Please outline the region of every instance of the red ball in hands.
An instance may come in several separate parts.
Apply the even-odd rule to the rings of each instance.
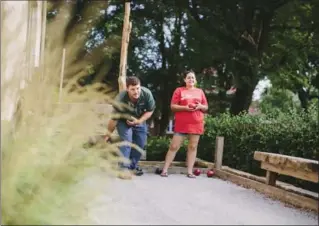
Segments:
[[[197,105],[193,103],[192,103],[187,106],[190,108],[191,108],[195,109]]]

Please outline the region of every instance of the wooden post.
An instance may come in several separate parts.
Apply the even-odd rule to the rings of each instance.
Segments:
[[[126,80],[127,60],[127,54],[129,41],[130,33],[132,25],[130,21],[129,23],[130,13],[130,2],[125,2],[125,11],[123,27],[122,36],[121,52],[120,63],[119,76],[118,81],[119,87],[119,91],[122,91],[126,89]]]
[[[266,171],[266,184],[273,186],[277,185],[276,184],[276,182],[278,175],[277,173],[269,171]]]
[[[32,71],[32,63],[33,59],[32,55],[33,43],[32,34],[34,34],[34,23],[32,19],[33,17],[34,9],[36,2],[32,1],[31,1],[29,2],[28,3],[28,11],[27,28],[26,47],[26,67],[27,65],[26,72],[27,70],[26,77],[29,79],[31,77]]]
[[[223,153],[224,147],[224,137],[216,137],[215,155],[214,161],[215,165],[215,169],[220,170],[221,170],[222,166]]]
[[[65,48],[63,48],[62,59],[62,64],[61,68],[60,81],[59,97],[59,103],[61,103],[62,95],[63,82],[64,78],[64,74],[65,60],[65,52],[66,52]]]
[[[46,7],[46,1],[42,1],[36,0],[38,1],[29,1],[28,8],[28,19],[27,38],[26,57],[27,73],[27,77],[30,78],[36,72],[42,72],[43,65],[42,62],[43,53],[44,45],[44,35],[45,31],[44,30],[46,22],[46,10],[44,13],[44,7]]]
[[[42,14],[43,2],[41,1],[37,1],[37,4],[34,13],[35,19],[36,17],[35,24],[35,33],[34,48],[33,52],[34,56],[34,62],[33,64],[35,68],[39,68],[40,66],[41,51],[42,31],[42,20],[43,12]]]
[[[46,32],[46,28],[47,18],[46,20],[47,12],[47,1],[42,1],[42,20],[41,37],[41,49],[40,58],[41,72],[41,76],[42,80],[44,78],[45,70],[45,48]]]

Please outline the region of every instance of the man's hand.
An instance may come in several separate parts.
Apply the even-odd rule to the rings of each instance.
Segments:
[[[128,119],[126,122],[129,126],[133,126],[137,125],[141,123],[140,120],[134,117],[131,117],[129,121]]]

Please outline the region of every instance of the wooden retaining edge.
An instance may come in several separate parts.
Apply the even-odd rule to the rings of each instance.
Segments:
[[[293,185],[289,184],[279,181],[277,181],[276,187],[304,196],[314,199],[319,200],[319,196],[318,193],[313,192],[293,186]],[[260,182],[265,184],[266,180],[266,178],[264,177],[258,176],[245,172],[230,168],[230,167],[226,166],[222,166],[222,170],[229,173],[240,176],[244,178],[250,179],[255,181]],[[151,167],[147,172],[151,173],[155,172],[156,167],[160,168],[163,166],[164,162],[160,161],[141,161],[140,164],[143,167]],[[214,169],[214,163],[212,163],[198,159],[197,158],[196,164],[196,168],[203,170],[201,171],[205,171],[205,168],[210,169]],[[186,167],[184,162],[180,162],[177,161],[173,162],[170,168],[171,174],[178,173],[181,171],[178,167]],[[178,172],[175,172],[175,168],[176,170]]]
[[[273,199],[282,201],[284,203],[295,207],[314,211],[318,213],[318,200],[301,195],[291,192],[272,186],[250,179],[221,170],[215,170],[215,175],[221,179],[226,180],[249,189],[253,189]]]
[[[238,185],[248,188],[253,189],[271,198],[282,201],[284,203],[299,208],[306,209],[318,212],[318,197],[313,194],[309,195],[299,192],[295,189],[288,187],[295,187],[288,184],[282,182],[278,183],[276,187],[265,184],[265,178],[261,177],[237,170],[230,168],[226,166],[222,166],[222,170],[218,170],[214,169],[216,177],[221,179],[230,181]],[[161,168],[164,162],[156,161],[141,161],[140,164],[143,168],[146,173],[155,173],[155,168]],[[173,174],[186,174],[187,170],[184,162],[173,162],[171,166],[168,171],[168,173]],[[204,175],[207,170],[211,168],[205,166],[212,166],[213,162],[208,164],[200,164],[205,167],[198,167]]]
[[[173,166],[168,169],[168,174],[187,174],[187,168],[178,166]],[[143,170],[145,173],[149,173],[154,174],[157,167],[152,166],[148,165],[149,166],[145,166],[144,165]],[[207,168],[196,168],[200,170],[202,174],[206,174],[209,169]]]
[[[214,168],[214,163],[209,162],[202,160],[198,158],[197,158],[195,163],[195,167],[204,168]],[[140,161],[140,166],[154,166],[159,167],[163,165],[164,165],[164,161]],[[186,167],[186,163],[184,162],[175,161],[170,165],[173,167],[177,166],[180,167]]]
[[[290,184],[285,183],[281,181],[277,181],[276,186],[277,187],[283,189],[287,191],[293,192],[300,195],[308,197],[314,199],[319,200],[319,194],[314,192],[309,191],[298,187],[296,187]],[[223,165],[222,170],[239,176],[260,182],[265,184],[266,182],[266,178],[264,177],[258,176],[245,172],[233,169]]]

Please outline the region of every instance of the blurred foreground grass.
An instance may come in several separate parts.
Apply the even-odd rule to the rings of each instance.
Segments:
[[[26,76],[27,70],[26,65],[21,63],[22,55],[15,43],[21,34],[22,30],[18,22],[16,27],[12,26],[10,31],[2,32],[1,53],[1,109],[2,115],[12,105],[17,107],[13,118],[9,119],[2,117],[1,124],[1,208],[1,223],[5,225],[64,224],[95,224],[89,216],[87,204],[99,195],[104,186],[99,186],[99,182],[105,184],[105,180],[95,180],[93,184],[86,183],[87,178],[92,178],[102,167],[109,172],[116,172],[114,165],[119,159],[113,154],[119,149],[114,145],[101,142],[91,147],[84,146],[91,136],[105,133],[106,129],[105,125],[109,116],[97,111],[96,104],[104,101],[105,97],[94,86],[82,88],[81,92],[63,93],[63,98],[60,104],[58,98],[59,70],[61,70],[61,51],[61,45],[45,54],[51,58],[45,63],[45,76],[39,71],[34,70],[30,77]],[[68,81],[63,90],[68,90],[76,83],[76,79]],[[13,12],[11,11],[1,18],[3,24],[3,18]],[[23,15],[19,21],[23,23]],[[75,51],[69,47],[68,51]],[[101,158],[102,151],[105,158]]]

